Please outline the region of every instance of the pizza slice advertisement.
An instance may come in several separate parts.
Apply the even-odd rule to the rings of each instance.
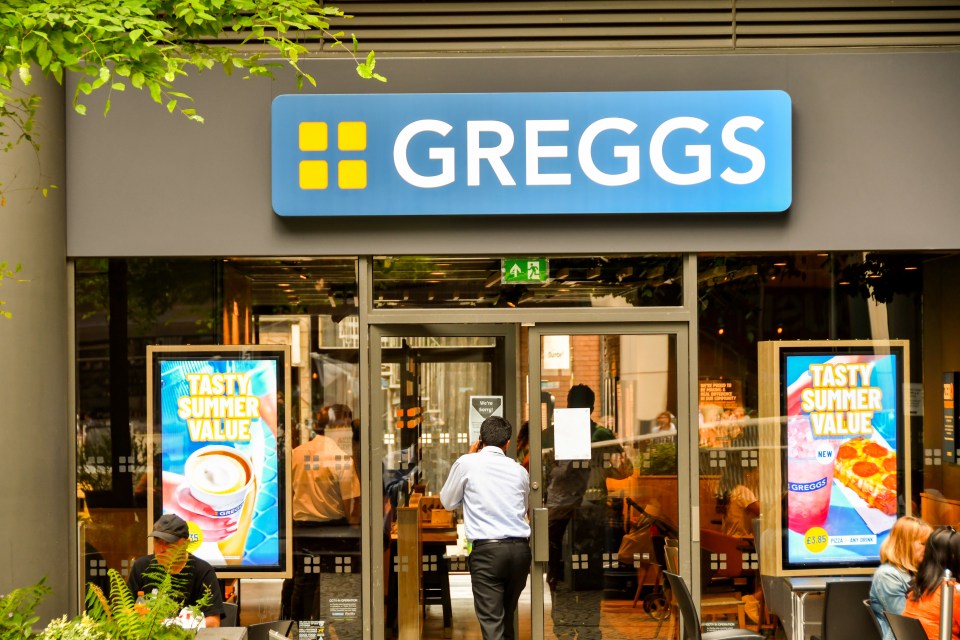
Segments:
[[[835,478],[862,499],[869,506],[878,510],[887,515],[895,515],[897,511],[897,463],[896,452],[873,439],[861,436],[844,442],[839,448],[836,455],[835,470]]]

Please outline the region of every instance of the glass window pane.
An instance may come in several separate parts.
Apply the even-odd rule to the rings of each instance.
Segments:
[[[356,260],[352,258],[308,259],[81,259],[76,262],[78,510],[85,521],[83,532],[86,551],[81,570],[86,581],[105,584],[107,567],[127,575],[132,559],[145,553],[147,527],[153,516],[146,513],[146,345],[282,344],[291,346],[292,383],[290,439],[294,447],[311,440],[334,443],[338,450],[333,467],[345,478],[340,518],[328,526],[325,512],[305,516],[307,526],[337,533],[335,546],[324,540],[311,554],[296,553],[293,561],[299,578],[283,589],[280,580],[251,580],[244,590],[245,602],[263,602],[240,613],[242,625],[281,618],[281,599],[288,618],[295,603],[305,603],[299,614],[308,619],[333,619],[330,607],[337,608],[340,619],[330,625],[340,636],[360,636],[360,542],[359,529],[360,407]],[[311,535],[310,544],[330,536]],[[322,584],[312,579],[323,573]]]
[[[545,634],[547,638],[656,637],[670,614],[663,586],[662,570],[670,568],[669,549],[677,549],[680,497],[678,490],[676,337],[668,334],[640,335],[601,335],[547,335],[542,338],[541,386],[543,391],[539,408],[544,429],[541,436],[545,506],[548,510],[549,559],[545,579]]]
[[[777,428],[758,416],[758,398],[761,392],[758,376],[758,343],[770,341],[905,339],[910,342],[912,383],[922,378],[924,265],[940,256],[884,252],[837,252],[769,255],[717,254],[698,256],[699,344],[699,406],[700,536],[702,551],[702,583],[704,590],[742,580],[738,591],[744,598],[748,624],[756,624],[763,601],[758,582],[759,559],[754,544],[754,526],[760,510],[758,476],[760,470],[759,429]],[[906,468],[912,468],[914,495],[907,497],[918,505],[922,479],[922,418],[916,417],[912,429],[914,461],[906,461]]]

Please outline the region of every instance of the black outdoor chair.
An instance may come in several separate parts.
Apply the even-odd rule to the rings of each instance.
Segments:
[[[285,638],[289,638],[296,635],[295,623],[291,620],[281,620],[250,625],[248,628],[248,640],[269,640],[270,636],[270,631],[273,631]]]
[[[882,638],[884,633],[883,628],[881,624],[870,603],[869,598],[865,598],[863,602],[865,608],[869,614],[870,617],[873,621],[875,626],[878,633],[878,637]]]
[[[683,621],[683,640],[763,640],[764,636],[756,632],[746,629],[724,629],[715,631],[703,632],[701,627],[692,596],[683,579],[678,575],[668,572],[664,572],[670,586],[671,591],[678,607]]]
[[[863,607],[864,600],[869,597],[871,583],[869,579],[848,581],[844,580],[827,582],[825,591],[821,635],[818,639],[815,635],[814,640],[849,640],[854,637],[863,640],[881,640],[881,636],[877,633],[877,624],[871,610]]]
[[[234,627],[238,626],[238,605],[234,603],[224,602],[223,607],[224,616],[221,620],[221,627]]]
[[[905,616],[887,611],[884,615],[891,629],[896,640],[928,640],[927,635],[922,625],[918,619]]]

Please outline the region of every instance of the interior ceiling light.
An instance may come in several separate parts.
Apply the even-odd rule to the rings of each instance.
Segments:
[[[484,288],[490,288],[497,284],[501,283],[502,276],[500,272],[495,272],[487,278],[484,282]]]
[[[773,266],[782,267],[786,267],[788,263],[784,262],[778,262],[773,264],[775,265]]]
[[[918,267],[916,266],[906,266],[908,267],[904,267],[904,269],[905,271],[909,271],[918,270]]]
[[[277,286],[282,288],[284,287],[288,287],[291,285],[288,283],[278,283]]]
[[[595,267],[588,270],[586,274],[586,279],[596,279],[600,277],[602,272],[600,267]]]
[[[563,268],[558,270],[554,276],[553,275],[554,280],[564,280],[569,277],[569,268]]]

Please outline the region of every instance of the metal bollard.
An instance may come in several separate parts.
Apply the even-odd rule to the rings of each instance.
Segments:
[[[952,575],[950,569],[945,569],[942,580],[941,589],[941,597],[940,620],[939,640],[951,640],[952,636],[953,612],[953,592]]]

